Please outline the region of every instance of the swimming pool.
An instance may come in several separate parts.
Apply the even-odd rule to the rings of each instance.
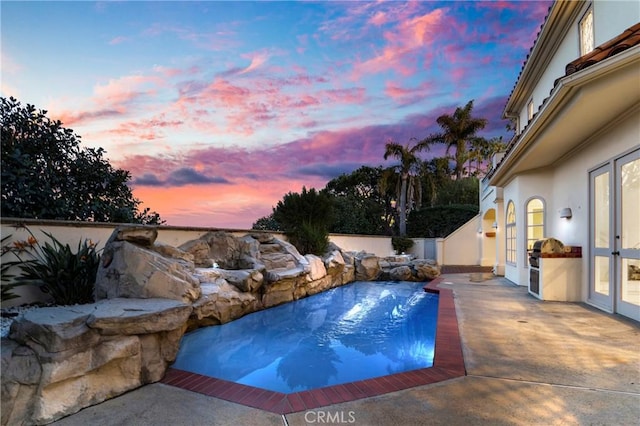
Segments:
[[[429,367],[433,365],[436,323],[438,312],[438,294],[423,292],[423,283],[397,282],[356,282],[296,301],[251,314],[227,324],[199,329],[184,336],[177,358],[172,368],[286,394],[314,389]]]

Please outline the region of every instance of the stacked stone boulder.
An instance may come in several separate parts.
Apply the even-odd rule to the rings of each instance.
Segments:
[[[378,279],[383,280],[420,282],[433,280],[439,276],[441,272],[441,268],[434,260],[426,259],[418,259],[397,261],[394,257],[384,259],[379,262],[380,268]]]
[[[265,233],[252,233],[239,238],[228,232],[208,232],[199,238],[174,247],[157,242],[158,228],[143,226],[117,227],[105,246],[96,280],[94,304],[43,308],[28,312],[12,324],[9,339],[2,339],[2,403],[1,424],[45,424],[148,383],[159,381],[178,352],[180,339],[187,330],[210,325],[224,324],[246,314],[311,295],[358,280],[389,279],[393,276],[403,280],[431,280],[440,269],[433,262],[413,261],[408,265],[393,265],[366,252],[345,252],[332,243],[324,256],[301,255],[292,244]]]
[[[156,382],[162,378],[169,364],[175,359],[191,308],[188,304],[167,299],[128,299],[116,298],[91,304],[65,307],[48,307],[30,311],[12,325],[10,339],[2,339],[2,424],[44,424],[148,383]]]

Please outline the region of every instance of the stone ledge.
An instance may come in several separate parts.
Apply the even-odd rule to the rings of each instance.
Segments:
[[[185,324],[192,310],[190,305],[175,300],[163,299],[135,299],[116,298],[97,302],[94,311],[87,320],[87,324],[90,328],[99,330],[102,335],[132,335],[153,333],[174,330]]]

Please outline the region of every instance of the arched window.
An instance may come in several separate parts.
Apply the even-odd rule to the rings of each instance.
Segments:
[[[527,256],[532,251],[534,242],[543,238],[545,234],[545,220],[544,201],[540,198],[532,198],[527,203],[526,208],[527,214],[526,221],[527,237],[526,246]]]
[[[506,238],[506,262],[510,264],[516,264],[516,221],[515,206],[513,202],[509,201],[506,212],[505,230]]]

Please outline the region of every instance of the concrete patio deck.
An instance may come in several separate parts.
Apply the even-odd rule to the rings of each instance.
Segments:
[[[348,402],[282,415],[230,402],[160,383],[146,386],[84,410],[54,423],[58,425],[276,425],[292,426],[325,424],[394,425],[640,425],[640,324],[616,315],[610,315],[582,304],[539,301],[527,294],[526,288],[514,286],[503,278],[497,278],[485,273],[444,274],[439,283],[440,288],[453,290],[466,371],[463,377]]]

